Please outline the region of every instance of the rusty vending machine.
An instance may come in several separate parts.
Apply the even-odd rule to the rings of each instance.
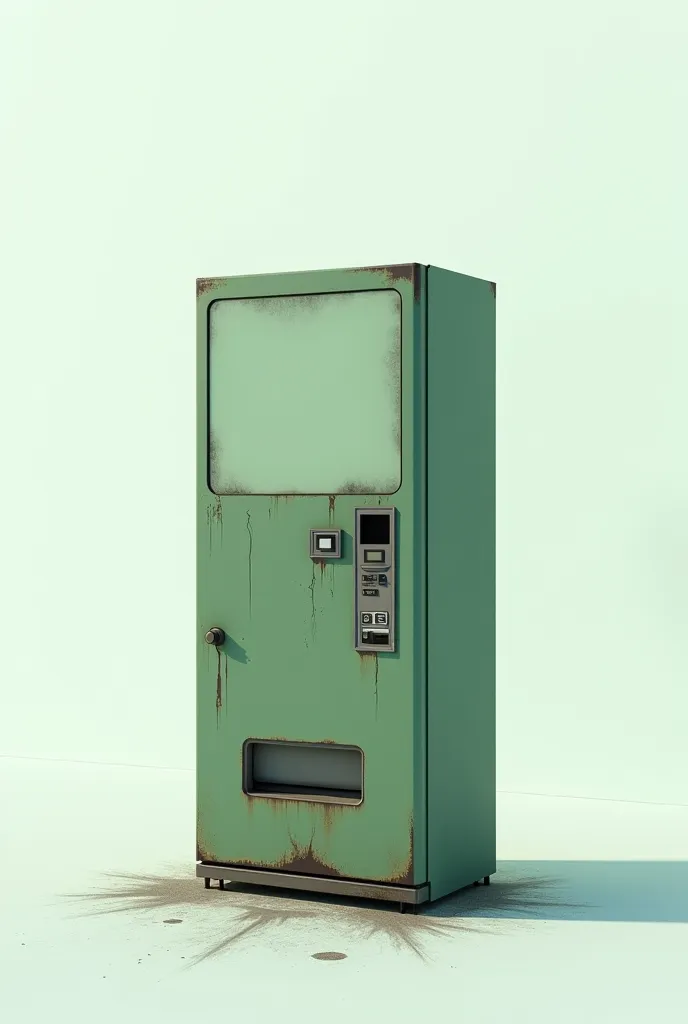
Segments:
[[[395,901],[405,910],[489,878],[495,869],[495,285],[433,266],[405,265],[198,280],[197,648],[197,875],[207,882],[237,882]]]

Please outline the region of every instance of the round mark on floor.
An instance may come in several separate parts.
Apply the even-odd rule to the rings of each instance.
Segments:
[[[312,955],[312,959],[327,961],[341,960],[347,958],[347,954],[339,952],[328,951],[326,952],[320,952]]]
[[[167,919],[163,921],[163,923],[168,924],[173,924],[182,923],[182,919]]]

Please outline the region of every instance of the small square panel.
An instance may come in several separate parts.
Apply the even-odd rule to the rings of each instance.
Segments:
[[[341,557],[341,531],[330,529],[316,529],[310,531],[310,557],[318,559],[332,559]]]

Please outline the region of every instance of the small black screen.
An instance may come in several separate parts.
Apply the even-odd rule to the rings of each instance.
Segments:
[[[389,514],[376,514],[362,513],[360,516],[360,533],[359,542],[364,545],[386,545],[390,543],[390,518]]]

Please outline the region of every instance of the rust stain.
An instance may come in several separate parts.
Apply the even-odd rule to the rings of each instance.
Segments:
[[[334,520],[335,512],[336,495],[332,494],[333,495],[329,495],[328,502],[328,522],[331,526]]]
[[[313,828],[309,842],[305,844],[298,843],[288,829],[289,848],[282,856],[272,861],[249,859],[232,860],[231,864],[237,867],[251,867],[285,871],[300,874],[333,877],[349,880],[357,880],[344,874],[315,848],[315,828]],[[388,876],[381,876],[375,880],[382,883],[404,885],[413,885],[414,837],[413,815],[409,815],[408,854],[402,864],[398,861]],[[335,820],[345,811],[360,810],[360,805],[322,805],[324,832],[328,835]],[[208,847],[204,839],[199,816],[197,820],[197,831],[196,854],[197,860],[205,862],[215,862],[217,858]],[[244,793],[248,814],[253,812],[253,798]],[[290,803],[277,799],[267,801],[277,805]]]
[[[335,818],[340,817],[345,805],[337,804],[322,804],[323,814],[323,821],[324,831],[326,835],[330,835]],[[347,809],[356,809],[362,805],[347,805]]]
[[[495,282],[490,282],[490,288],[492,292],[494,297],[496,298],[496,292],[497,286]]]
[[[196,293],[198,297],[217,286],[220,279],[206,278],[200,278],[196,280]]]
[[[413,284],[414,301],[418,302],[420,298],[421,280],[421,267],[416,263],[407,264],[371,266],[354,269],[353,273],[372,273],[381,275],[386,283],[392,285],[405,280]]]
[[[409,818],[409,830],[408,837],[409,841],[408,854],[407,858],[401,869],[385,880],[391,883],[402,885],[413,885],[414,845],[414,830],[413,815],[411,814]]]
[[[342,877],[341,872],[333,865],[329,863],[314,850],[313,845],[315,833],[315,829],[307,845],[301,844],[288,832],[290,848],[283,856],[276,860],[272,861],[242,860],[232,861],[236,866],[259,867],[290,872],[299,874],[334,877]]]
[[[411,282],[414,280],[416,265],[412,264],[398,264],[392,265],[370,266],[359,268],[354,271],[356,273],[374,273],[381,274],[388,282],[393,283],[404,280]]]

